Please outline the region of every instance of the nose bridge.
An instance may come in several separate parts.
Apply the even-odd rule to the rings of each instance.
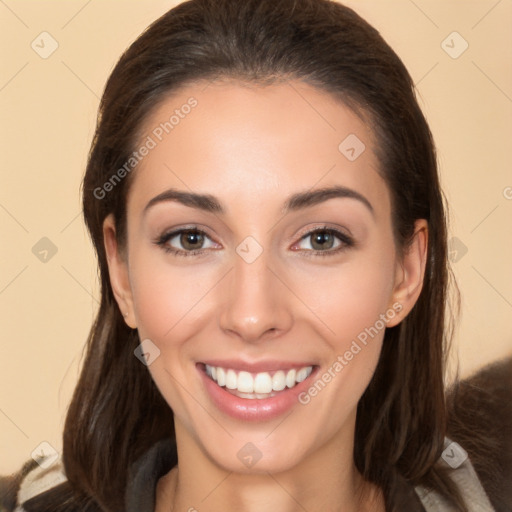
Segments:
[[[246,341],[257,341],[270,331],[275,333],[287,330],[290,326],[292,317],[289,308],[289,302],[283,289],[283,285],[270,269],[275,266],[272,261],[271,252],[263,248],[248,236],[237,248],[233,258],[234,269],[230,274],[229,283],[225,291],[226,295],[220,320],[222,329],[236,333]]]

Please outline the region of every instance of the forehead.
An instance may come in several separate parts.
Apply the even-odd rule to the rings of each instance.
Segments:
[[[374,136],[369,125],[344,104],[325,92],[298,81],[285,82],[262,86],[230,81],[197,83],[183,88],[164,99],[144,123],[138,146],[146,145],[149,149],[136,167],[129,195],[129,203],[140,210],[154,196],[171,187],[228,198],[227,210],[236,204],[254,207],[282,202],[282,198],[298,191],[341,184],[373,198],[373,202],[383,202],[383,209],[387,208],[388,196],[385,184],[378,172],[378,163],[374,151]]]

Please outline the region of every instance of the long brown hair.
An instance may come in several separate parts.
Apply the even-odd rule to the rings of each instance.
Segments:
[[[123,320],[111,291],[101,225],[108,214],[114,213],[121,248],[126,241],[126,198],[133,173],[121,180],[105,195],[97,191],[117,173],[134,151],[142,124],[165,96],[192,81],[224,77],[266,84],[276,80],[297,79],[331,93],[368,119],[377,138],[379,169],[391,192],[393,223],[397,246],[404,249],[412,236],[415,219],[427,219],[429,232],[428,259],[422,292],[412,312],[398,325],[386,331],[380,360],[372,380],[358,406],[354,460],[362,476],[383,488],[389,510],[392,505],[393,487],[397,478],[404,478],[412,485],[421,484],[441,492],[460,510],[466,510],[455,488],[436,465],[443,449],[446,419],[443,377],[448,336],[445,325],[448,273],[445,214],[432,135],[416,100],[412,78],[397,55],[370,25],[349,8],[328,0],[191,0],[174,7],[155,22],[125,51],[109,78],[100,105],[97,125],[83,184],[83,205],[85,220],[97,253],[101,286],[101,305],[89,336],[84,364],[66,419],[63,440],[63,460],[68,479],[66,503],[81,503],[83,509],[113,511],[123,510],[128,467],[158,440],[172,435],[173,413],[155,386],[146,367],[132,354],[140,342],[137,331],[129,329]]]

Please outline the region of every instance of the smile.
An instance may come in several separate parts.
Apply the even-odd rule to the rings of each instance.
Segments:
[[[219,361],[196,364],[197,369],[205,391],[213,406],[221,412],[238,420],[247,421],[267,421],[281,416],[297,406],[301,406],[297,397],[310,385],[311,380],[319,370],[319,366],[314,364],[274,362],[267,361],[256,364],[245,364],[239,361]]]
[[[206,374],[221,387],[224,387],[233,394],[242,398],[253,399],[260,399],[274,397],[276,392],[282,391],[286,388],[293,388],[299,383],[305,380],[312,372],[314,366],[308,366],[297,368],[267,372],[252,373],[245,371],[237,371],[233,369],[216,366],[211,366],[206,363],[205,368]]]

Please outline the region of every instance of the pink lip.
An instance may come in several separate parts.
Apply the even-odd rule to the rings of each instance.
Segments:
[[[309,377],[292,388],[286,388],[273,397],[264,399],[247,399],[238,397],[232,394],[227,391],[206,375],[204,368],[204,364],[197,364],[196,367],[202,380],[206,390],[213,404],[222,412],[236,419],[244,421],[267,421],[278,417],[288,411],[295,406],[300,405],[298,395],[303,392],[309,387],[313,376],[318,372],[318,366],[314,367],[312,372]],[[234,362],[223,361],[222,364],[215,362],[214,366],[219,366],[236,369],[246,369],[248,366],[236,364],[230,367]],[[299,368],[301,366],[294,363],[289,363],[281,368]],[[248,371],[254,371],[254,366],[250,366]]]

